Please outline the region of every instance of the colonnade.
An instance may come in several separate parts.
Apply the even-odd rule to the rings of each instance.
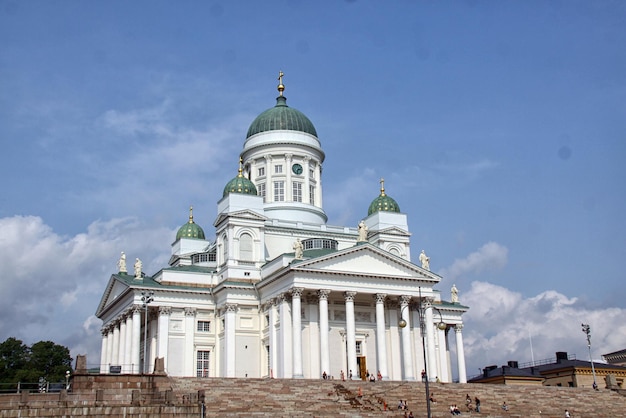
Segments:
[[[102,337],[101,348],[100,373],[109,373],[113,371],[128,374],[139,374],[145,371],[150,372],[156,356],[167,358],[169,320],[172,308],[163,306],[158,307],[158,321],[148,321],[149,331],[143,358],[148,360],[149,369],[142,363],[141,350],[144,333],[143,327],[146,311],[141,305],[133,305],[103,327],[101,331]],[[193,322],[195,314],[195,309],[188,308],[186,312],[187,320]],[[167,331],[157,333],[157,329]],[[193,368],[193,363],[186,366]],[[116,370],[110,367],[120,367]],[[192,332],[189,338],[193,338]]]
[[[280,378],[304,378],[303,368],[301,299],[305,288],[295,287],[269,300],[267,306],[269,325],[268,339],[270,376]],[[402,380],[416,380],[416,370],[413,359],[419,358],[421,353],[414,352],[419,346],[412,339],[422,335],[419,321],[411,328],[411,313],[423,308],[426,335],[427,367],[431,380],[438,376],[445,381],[451,381],[447,336],[446,330],[437,330],[439,334],[435,334],[436,327],[433,318],[433,305],[429,299],[425,299],[422,305],[416,309],[411,307],[412,296],[402,294],[399,298],[400,317],[406,322],[406,326],[400,330],[400,349],[392,352],[401,352],[401,368]],[[316,378],[324,372],[330,373],[331,367],[330,363],[329,312],[328,301],[331,289],[316,290],[318,309],[317,324],[315,335],[319,341],[319,353],[311,353],[312,356],[319,356],[319,375],[309,377]],[[387,294],[377,293],[373,295],[376,304],[375,315],[377,369],[385,380],[390,378],[388,355],[386,314],[388,310],[386,304]],[[341,292],[345,303],[345,316],[346,370],[358,370],[356,340],[355,302],[356,291]],[[449,324],[446,329],[454,328],[456,335],[456,348],[459,382],[466,383],[466,376],[461,324]],[[233,351],[228,349],[228,339],[225,348],[226,353]],[[230,375],[227,367],[227,377],[234,377],[234,372]],[[437,355],[436,342],[440,351]]]

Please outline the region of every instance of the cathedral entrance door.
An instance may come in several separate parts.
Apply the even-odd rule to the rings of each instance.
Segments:
[[[362,380],[366,380],[367,367],[366,364],[366,357],[364,356],[357,356],[357,363],[359,371],[359,376]]]

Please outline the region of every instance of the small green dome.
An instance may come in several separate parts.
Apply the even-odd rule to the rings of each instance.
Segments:
[[[180,227],[176,235],[176,241],[182,238],[205,239],[205,235],[203,229],[193,221],[193,209],[194,208],[190,207],[190,213],[189,218],[189,222]]]
[[[381,179],[381,186],[380,195],[372,201],[369,207],[368,212],[368,216],[376,212],[383,211],[400,213],[400,209],[399,206],[395,200],[389,196],[385,195],[384,185],[384,181],[385,180]]]
[[[254,195],[258,195],[257,189],[252,181],[243,176],[242,171],[242,163],[240,159],[240,164],[239,171],[238,175],[227,183],[223,191],[223,197],[226,197],[228,194],[233,193],[245,194]]]

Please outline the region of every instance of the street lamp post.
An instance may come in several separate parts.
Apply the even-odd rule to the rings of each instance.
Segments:
[[[144,373],[147,373],[147,365],[148,361],[147,356],[147,335],[148,313],[148,305],[155,299],[153,298],[154,292],[152,291],[141,291],[142,298],[141,299],[143,303],[143,307],[145,311],[144,330]]]
[[[422,348],[424,364],[425,387],[425,391],[427,410],[427,417],[431,418],[430,392],[429,385],[429,380],[428,367],[425,343],[425,333],[427,324],[425,322],[425,315],[421,291],[421,287],[419,287],[419,296],[420,300],[418,310],[417,310],[420,323],[420,330],[422,342]],[[397,325],[401,328],[405,328],[407,326],[407,322],[402,317],[402,311],[409,306],[406,305],[401,308],[401,318]],[[440,329],[445,329],[446,325],[442,319],[441,312],[432,306],[432,309],[436,309],[440,316],[440,322],[436,325]]]
[[[584,324],[581,324],[582,328],[582,331],[586,334],[587,338],[587,342],[590,360],[592,369],[593,381],[593,390],[597,390],[596,376],[595,371],[594,365],[591,353],[591,335],[590,326],[587,324],[582,323]]]

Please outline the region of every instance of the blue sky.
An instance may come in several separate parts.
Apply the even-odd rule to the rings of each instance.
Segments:
[[[626,4],[620,1],[483,1],[311,2],[299,1],[237,2],[163,1],[105,2],[0,0],[0,182],[0,341],[12,335],[30,343],[49,338],[96,363],[99,359],[100,321],[92,317],[120,251],[142,259],[149,274],[166,265],[176,229],[185,222],[192,203],[196,220],[210,236],[222,187],[237,173],[238,156],[251,120],[275,103],[278,70],[284,71],[287,103],[305,113],[314,123],[327,156],[323,170],[324,204],[331,225],[356,225],[378,193],[379,177],[384,177],[387,191],[409,217],[414,255],[424,248],[431,258],[431,269],[445,277],[439,287],[446,298],[453,282],[459,288],[461,302],[470,306],[464,331],[468,376],[489,364],[531,360],[529,334],[535,359],[552,357],[555,351],[567,351],[585,359],[588,353],[580,322],[591,323],[594,358],[626,347],[624,276],[621,260],[626,259],[626,165]]]

